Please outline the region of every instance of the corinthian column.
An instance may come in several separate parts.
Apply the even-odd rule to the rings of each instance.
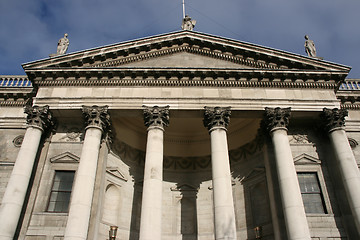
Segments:
[[[287,132],[291,108],[266,108],[265,111],[265,119],[264,119],[267,130],[271,136],[274,149],[275,158],[280,191],[282,201],[282,205],[285,221],[288,238],[290,240],[310,240],[311,238],[300,189],[294,164],[290,146],[288,139]]]
[[[28,106],[24,108],[27,115],[27,127],[25,135],[12,172],[4,195],[0,209],[0,239],[4,240],[9,239],[13,239],[19,220],[24,201],[36,156],[39,146],[42,134],[46,129],[54,125],[53,119],[48,106],[41,107],[35,106]]]
[[[345,117],[348,115],[347,110],[343,109],[328,109],[324,108],[323,110],[322,117],[325,123],[325,128],[328,132],[329,136],[336,158],[337,163],[348,200],[358,233],[360,233],[360,173],[354,156],[348,141],[344,128],[345,122]]]
[[[141,212],[140,231],[140,240],[148,240],[161,239],[162,199],[163,160],[163,141],[164,127],[168,126],[169,122],[169,106],[163,107],[154,106],[156,107],[144,107],[144,124],[148,128],[146,152],[144,174]]]
[[[216,108],[205,107],[204,121],[204,125],[209,131],[211,138],[211,152],[212,174],[214,204],[215,222],[215,240],[236,240],[236,231],[235,214],[233,200],[230,168],[228,152],[227,136],[226,132],[230,119],[230,107],[226,108],[214,107]]]
[[[79,164],[73,188],[70,205],[68,218],[65,233],[64,240],[86,240],[87,236],[93,195],[97,168],[98,158],[102,136],[105,131],[109,130],[110,126],[110,117],[107,110],[107,106],[102,107],[94,106],[91,107],[83,106],[83,114],[85,119],[86,127],[85,135]]]

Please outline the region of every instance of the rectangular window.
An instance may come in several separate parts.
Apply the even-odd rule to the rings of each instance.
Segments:
[[[304,205],[306,214],[307,213],[326,213],[324,205],[324,202],[317,174],[316,172],[298,172],[297,174],[301,192]]]
[[[68,212],[68,210],[72,188],[75,172],[73,171],[56,171],[52,188],[50,196],[50,198],[47,211],[50,212]]]

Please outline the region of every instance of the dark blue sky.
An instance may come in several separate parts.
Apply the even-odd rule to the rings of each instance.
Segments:
[[[45,58],[50,54],[55,52],[58,39],[62,37],[64,33],[68,33],[70,42],[68,53],[147,36],[180,30],[182,14],[182,0],[0,0],[0,75],[24,74],[21,64],[27,62]],[[275,0],[186,0],[186,13],[197,20],[196,31],[212,34],[283,50],[304,55],[304,35],[308,34],[316,44],[318,55],[329,61],[347,65],[352,67],[349,77],[354,78],[360,78],[360,63],[358,59],[360,54],[360,0],[305,0],[299,1]]]

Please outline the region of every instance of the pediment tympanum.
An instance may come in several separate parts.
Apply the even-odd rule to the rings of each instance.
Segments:
[[[53,163],[79,163],[80,159],[79,157],[72,153],[68,152],[65,152],[58,155],[51,158],[50,157],[50,162]]]
[[[124,175],[120,170],[119,168],[115,167],[108,167],[106,170],[106,172],[115,177],[126,182],[127,181],[128,181]]]
[[[294,158],[294,161],[295,165],[302,165],[317,164],[315,165],[321,164],[321,161],[317,158],[311,156],[305,153],[303,153]]]
[[[142,60],[135,61],[131,61],[131,58],[128,63],[115,60],[101,64],[106,66],[113,65],[114,67],[119,66],[125,65],[127,67],[144,67],[149,68],[153,67],[182,68],[238,68],[244,69],[252,67],[239,63],[242,61],[234,59],[231,61],[227,59],[220,59],[213,56],[204,56],[197,53],[193,53],[185,51],[180,52],[164,54],[160,56],[148,58],[144,55]]]

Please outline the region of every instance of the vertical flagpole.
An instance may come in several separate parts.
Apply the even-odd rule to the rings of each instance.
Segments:
[[[185,17],[185,0],[182,0],[183,12],[183,20]]]

